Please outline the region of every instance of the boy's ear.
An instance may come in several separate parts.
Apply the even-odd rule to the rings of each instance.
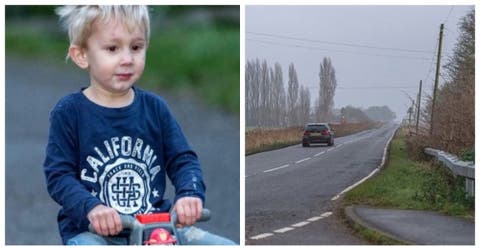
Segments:
[[[77,45],[72,45],[74,44],[70,45],[68,53],[69,53],[69,56],[72,60],[78,66],[83,69],[87,69],[89,65],[88,64],[87,56],[85,52],[85,49]]]

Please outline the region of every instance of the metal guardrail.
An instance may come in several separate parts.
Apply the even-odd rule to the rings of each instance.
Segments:
[[[475,166],[474,162],[470,161],[462,161],[456,156],[452,154],[439,150],[431,148],[425,148],[424,151],[427,154],[436,157],[437,160],[441,162],[452,171],[452,174],[465,177],[465,186],[468,196],[473,197],[475,194]]]

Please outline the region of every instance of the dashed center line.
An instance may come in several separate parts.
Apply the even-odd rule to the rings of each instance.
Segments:
[[[275,235],[272,233],[263,233],[265,234],[260,234],[256,236],[250,237],[250,239],[256,240],[269,237]]]
[[[312,217],[303,221],[293,224],[290,226],[282,228],[275,230],[271,233],[264,233],[254,236],[250,237],[250,239],[255,240],[257,240],[273,236],[275,233],[279,234],[288,232],[307,225],[311,223],[319,220],[324,219],[332,215],[333,213],[329,211],[330,212],[327,212],[323,213],[319,216]]]
[[[286,227],[284,228],[273,231],[276,233],[284,233],[295,229],[290,227]]]
[[[266,173],[274,171],[288,167],[289,167],[289,164],[285,164],[287,165],[282,165],[282,166],[270,169],[269,169],[262,172]]]
[[[296,228],[301,227],[302,227],[310,223],[308,220],[307,221],[303,221],[295,224],[292,224],[293,227],[298,227]]]
[[[312,222],[319,220],[325,217],[317,216],[315,217],[314,217],[307,219],[307,221]]]
[[[328,149],[325,151],[320,152],[311,157],[305,158],[297,161],[293,164],[298,164],[309,160],[315,157],[317,157],[326,153],[342,146],[345,144],[349,143],[348,142],[344,142],[346,143],[339,144],[334,147],[332,147]],[[285,168],[290,167],[290,164],[286,164],[279,167],[274,168],[262,171],[264,172],[262,173],[267,173],[271,172]],[[247,175],[246,174],[245,178],[251,177]]]
[[[320,217],[324,218],[328,217],[334,213],[332,212],[326,212],[320,215],[322,216]]]
[[[314,155],[314,157],[317,157],[325,153],[325,151],[321,151],[323,152],[320,152]]]
[[[296,162],[295,163],[295,164],[299,164],[300,163],[311,159],[311,157],[307,157],[309,158],[305,158],[300,160]]]

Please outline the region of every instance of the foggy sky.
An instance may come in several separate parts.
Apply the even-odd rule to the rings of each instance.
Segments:
[[[454,47],[458,34],[458,25],[460,18],[466,15],[472,6],[426,6],[272,6],[245,6],[245,40],[246,61],[257,58],[267,60],[270,67],[277,61],[282,65],[285,87],[288,82],[288,64],[294,63],[300,84],[310,88],[312,106],[318,97],[320,63],[324,57],[330,57],[336,71],[337,87],[334,101],[335,109],[348,105],[365,108],[386,105],[397,114],[397,120],[404,118],[411,102],[408,97],[416,98],[419,82],[423,80],[423,97],[427,94],[432,95],[435,71],[436,47],[441,22],[445,25],[442,54],[442,63],[446,62]],[[364,47],[379,47],[374,49]],[[441,77],[440,84],[444,81]]]

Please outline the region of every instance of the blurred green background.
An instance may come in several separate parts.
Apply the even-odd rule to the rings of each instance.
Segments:
[[[240,13],[239,6],[150,6],[151,14],[151,35],[144,74],[139,83],[141,87],[195,92],[208,104],[217,106],[231,113],[239,114],[240,96],[240,36],[239,31]],[[58,63],[64,62],[68,46],[68,36],[61,28],[57,17],[54,13],[55,6],[5,6],[5,39],[6,55],[16,55],[30,58],[34,60],[43,60]],[[71,61],[72,67],[76,67]]]

